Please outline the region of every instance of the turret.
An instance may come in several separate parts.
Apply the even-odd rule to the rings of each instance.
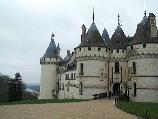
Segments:
[[[81,41],[82,42],[86,35],[86,28],[84,24],[83,24],[81,28],[82,28]]]
[[[106,44],[109,44],[110,39],[107,31],[105,27],[102,34],[102,39],[104,40]]]
[[[59,55],[58,54],[58,50],[60,49],[57,49],[54,39],[54,34],[52,34],[51,39],[51,41],[48,48],[47,48],[46,52],[43,57],[42,56],[40,60],[41,68],[41,72],[40,89],[40,95],[39,99],[52,99],[56,98],[56,90],[57,92],[56,88],[57,76],[58,63],[60,59]]]
[[[57,51],[58,57],[60,57],[60,52],[61,50],[58,42]]]
[[[150,27],[151,33],[151,37],[157,37],[157,30],[156,21],[156,17],[153,13],[149,13],[149,18],[148,16]]]

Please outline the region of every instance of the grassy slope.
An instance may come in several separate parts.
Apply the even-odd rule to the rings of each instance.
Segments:
[[[147,113],[148,117],[158,119],[158,103],[152,103],[138,102],[119,102],[118,107],[123,110],[129,113],[130,113],[134,114],[138,116],[142,116],[144,117],[147,109]]]
[[[45,100],[27,100],[21,101],[7,102],[0,102],[0,105],[10,105],[23,104],[39,104],[52,103],[62,103],[75,102],[79,102],[84,100],[78,99],[47,99]]]

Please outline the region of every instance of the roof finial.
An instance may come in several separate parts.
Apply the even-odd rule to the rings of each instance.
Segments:
[[[145,9],[144,14],[146,17],[146,11]]]
[[[52,33],[51,38],[51,40],[54,40],[54,35],[55,37],[54,33]]]
[[[120,24],[120,15],[118,13],[118,26],[122,26]]]
[[[93,8],[93,23],[94,21],[94,6]]]

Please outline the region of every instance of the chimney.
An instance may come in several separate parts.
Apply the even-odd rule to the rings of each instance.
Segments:
[[[81,28],[82,28],[81,41],[82,42],[85,37],[86,33],[86,28],[84,24],[83,24]]]
[[[157,30],[156,21],[156,17],[153,13],[149,13],[149,18],[148,16],[150,27],[150,31],[151,35],[150,33],[151,37],[157,37]]]
[[[67,56],[70,56],[71,55],[70,50],[67,50]]]

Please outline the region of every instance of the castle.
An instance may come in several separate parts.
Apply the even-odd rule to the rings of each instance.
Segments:
[[[57,47],[54,40],[54,34],[52,34],[50,43],[43,57],[40,58],[41,70],[40,93],[39,99],[55,99],[53,98],[62,99],[91,99],[93,95],[105,93],[109,94],[109,92],[113,95],[118,95],[121,93],[128,93],[131,101],[142,102],[158,102],[158,32],[156,24],[156,17],[153,13],[149,13],[148,17],[145,12],[142,20],[137,26],[136,32],[133,37],[126,37],[122,28],[119,21],[119,14],[118,17],[118,25],[114,33],[110,39],[106,29],[105,28],[101,36],[94,21],[94,11],[93,13],[93,20],[90,27],[87,32],[84,23],[82,26],[81,42],[78,46],[74,48],[74,52],[67,51],[67,56],[63,59],[60,55],[60,48],[58,43]]]

